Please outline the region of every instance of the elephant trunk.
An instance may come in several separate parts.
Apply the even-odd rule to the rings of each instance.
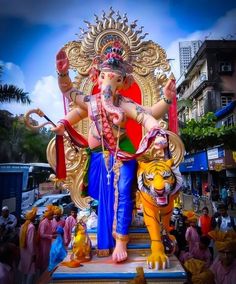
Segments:
[[[115,106],[113,102],[113,95],[114,93],[112,91],[111,86],[108,86],[102,90],[102,95],[101,102],[102,100],[102,105],[106,111],[107,112],[114,115],[113,122],[116,125],[120,125],[121,121],[122,122],[124,115],[124,114],[123,110],[119,107]]]

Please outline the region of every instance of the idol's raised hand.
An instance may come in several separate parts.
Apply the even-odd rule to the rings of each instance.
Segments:
[[[176,83],[175,79],[169,79],[167,83],[163,89],[163,93],[165,98],[171,101],[176,95]]]
[[[59,73],[63,73],[64,74],[68,72],[69,66],[69,61],[65,51],[61,49],[56,56],[56,66]]]

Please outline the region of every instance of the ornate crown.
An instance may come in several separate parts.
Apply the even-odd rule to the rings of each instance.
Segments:
[[[124,60],[123,55],[124,51],[122,45],[120,41],[116,40],[117,41],[111,41],[104,45],[101,56],[97,56],[94,61],[94,64],[97,65],[97,69],[102,70],[110,70],[120,72],[124,77],[127,73],[128,74],[132,73],[133,69],[131,65],[128,61]]]

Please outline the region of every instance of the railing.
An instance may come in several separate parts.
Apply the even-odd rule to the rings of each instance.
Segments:
[[[185,91],[184,92],[182,96],[181,95],[181,99],[183,99],[187,98],[199,87],[201,83],[208,80],[207,75],[207,73],[206,72],[202,72],[197,80],[193,81],[193,82],[189,88]]]

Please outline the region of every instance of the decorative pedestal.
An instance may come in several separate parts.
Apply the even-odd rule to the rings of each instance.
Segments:
[[[156,270],[147,269],[146,260],[150,252],[150,240],[148,240],[148,235],[145,228],[136,229],[132,228],[130,230],[130,236],[131,242],[128,246],[128,259],[125,263],[117,264],[113,263],[111,256],[102,258],[99,258],[94,255],[91,261],[82,264],[83,266],[76,268],[70,268],[63,266],[59,266],[53,275],[53,280],[49,283],[107,283],[126,283],[133,279],[137,276],[136,267],[143,267],[145,276],[147,283],[169,283],[173,284],[186,282],[187,277],[185,271],[178,260],[175,256],[170,256],[170,268],[163,270],[156,271]],[[90,231],[90,236],[94,245],[96,242],[95,230]]]
[[[157,271],[148,269],[146,267],[146,256],[142,256],[137,253],[133,252],[129,252],[129,259],[124,263],[118,264],[114,264],[111,257],[102,258],[98,258],[94,255],[93,258],[90,262],[84,263],[82,267],[76,268],[68,268],[60,265],[53,275],[53,279],[51,283],[111,283],[126,283],[130,280],[135,278],[136,274],[136,267],[143,267],[147,283],[172,283],[170,284],[179,283],[184,283],[186,280],[186,274],[184,270],[175,256],[170,257],[170,267],[169,269]]]

